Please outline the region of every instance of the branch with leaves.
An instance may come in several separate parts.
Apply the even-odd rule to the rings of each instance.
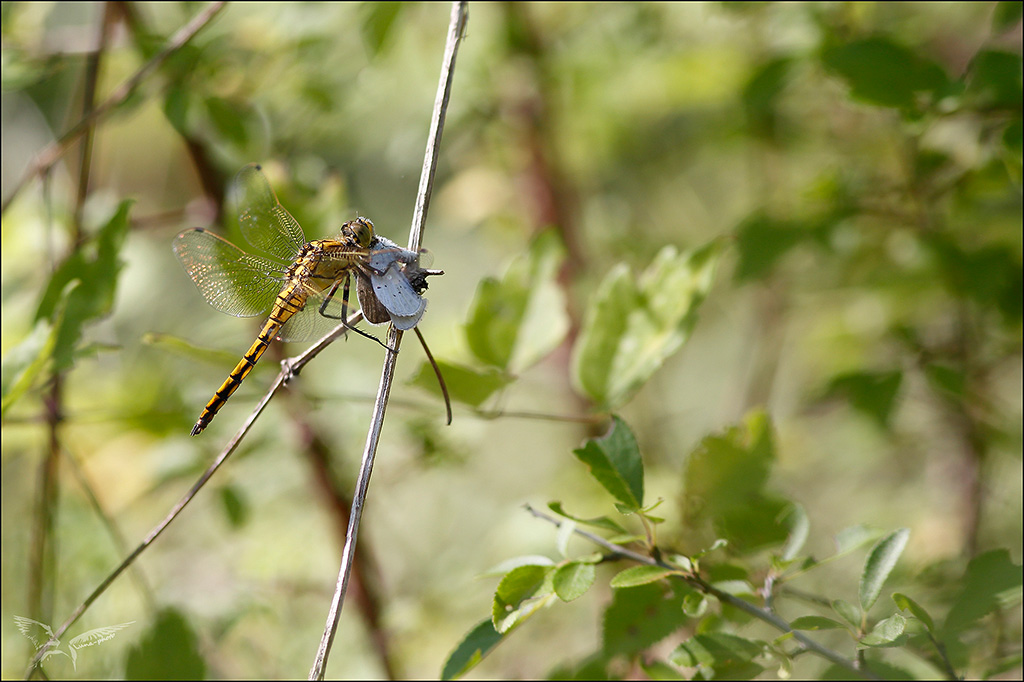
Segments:
[[[529,513],[558,527],[560,561],[532,555],[503,562],[490,617],[474,627],[447,659],[441,678],[451,680],[468,672],[542,608],[579,599],[597,582],[597,566],[625,560],[637,564],[619,571],[608,581],[615,594],[605,613],[602,647],[578,666],[568,664],[557,675],[614,678],[639,665],[648,676],[672,678],[693,670],[704,679],[749,679],[773,665],[788,672],[796,658],[807,652],[824,659],[847,674],[866,679],[886,679],[899,672],[898,666],[885,660],[885,651],[901,648],[931,662],[936,676],[959,679],[942,643],[982,614],[951,614],[944,627],[938,628],[926,609],[906,594],[892,593],[895,610],[877,621],[869,616],[894,572],[911,533],[905,527],[882,536],[865,528],[850,529],[837,539],[837,554],[821,562],[799,554],[807,534],[807,518],[795,504],[784,514],[765,520],[765,528],[737,524],[729,515],[770,502],[764,475],[741,483],[730,477],[702,481],[704,459],[713,457],[722,464],[767,473],[774,455],[770,424],[763,414],[752,414],[743,426],[706,439],[689,459],[687,500],[693,503],[708,496],[737,502],[716,506],[713,501],[688,519],[691,525],[716,527],[720,535],[706,549],[691,553],[669,551],[654,542],[652,529],[667,522],[651,513],[662,501],[644,505],[643,464],[638,444],[627,424],[616,416],[606,436],[590,440],[573,452],[610,496],[620,515],[640,521],[642,532],[630,532],[624,523],[608,516],[585,518],[568,513],[558,501],[548,505],[558,518],[527,506]],[[788,596],[783,587],[874,540],[860,576],[856,606],[842,599],[815,599],[839,619],[811,613],[787,620],[776,613],[778,599]],[[998,609],[1007,595],[1020,588],[1020,567],[1012,564],[1004,551],[980,556],[968,568],[961,604],[984,593],[985,613]],[[738,557],[755,549],[772,552],[760,589],[756,589],[725,553]],[[846,631],[857,650],[850,656],[814,640],[808,631]],[[604,551],[570,557],[568,546],[571,536],[582,538]],[[742,634],[756,620],[782,633],[770,641]],[[682,640],[664,660],[650,650],[666,637]],[[579,527],[584,525],[614,534],[608,539]],[[984,576],[999,576],[994,584],[985,582]]]

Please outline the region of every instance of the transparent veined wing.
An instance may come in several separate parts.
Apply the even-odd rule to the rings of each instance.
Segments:
[[[239,211],[239,221],[242,233],[247,242],[268,254],[289,261],[296,255],[306,242],[301,226],[279,202],[258,164],[250,164],[239,172],[233,184],[232,189]]]
[[[250,317],[262,314],[269,310],[285,282],[285,265],[246,253],[226,240],[202,228],[194,228],[181,233],[173,240],[173,249],[178,259],[206,301],[220,312],[239,317]]]
[[[301,342],[322,336],[337,326],[355,310],[350,301],[347,305],[344,301],[344,281],[341,281],[332,296],[329,290],[320,292],[307,287],[308,298],[304,307],[287,321],[279,331],[276,339],[287,342]]]

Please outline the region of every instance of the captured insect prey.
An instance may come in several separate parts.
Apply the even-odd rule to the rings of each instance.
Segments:
[[[439,270],[423,270],[419,265],[419,255],[375,234],[372,222],[362,216],[343,224],[337,237],[307,242],[299,223],[282,207],[258,165],[252,164],[242,169],[231,186],[239,198],[241,233],[249,244],[269,257],[250,254],[203,228],[188,229],[174,238],[173,251],[205,300],[217,310],[237,317],[253,317],[271,310],[255,341],[211,398],[192,429],[192,436],[203,431],[253,368],[272,340],[301,341],[321,336],[340,323],[392,351],[376,337],[347,325],[350,277],[356,276],[358,299],[366,321],[377,324],[391,321],[398,330],[412,329],[422,317],[428,302],[420,295],[426,287],[426,276],[444,274]]]

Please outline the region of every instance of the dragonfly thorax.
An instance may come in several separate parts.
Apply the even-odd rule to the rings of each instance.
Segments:
[[[338,280],[347,277],[362,256],[363,249],[349,236],[342,235],[341,239],[328,239],[314,240],[304,245],[287,271],[288,282],[302,281],[305,286],[320,292]]]

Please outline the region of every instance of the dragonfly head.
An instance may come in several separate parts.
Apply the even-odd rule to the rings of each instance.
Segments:
[[[354,239],[358,245],[364,248],[368,248],[373,241],[374,237],[374,227],[372,222],[368,218],[360,217],[355,218],[357,219],[346,222],[341,229],[342,235],[350,237]]]

